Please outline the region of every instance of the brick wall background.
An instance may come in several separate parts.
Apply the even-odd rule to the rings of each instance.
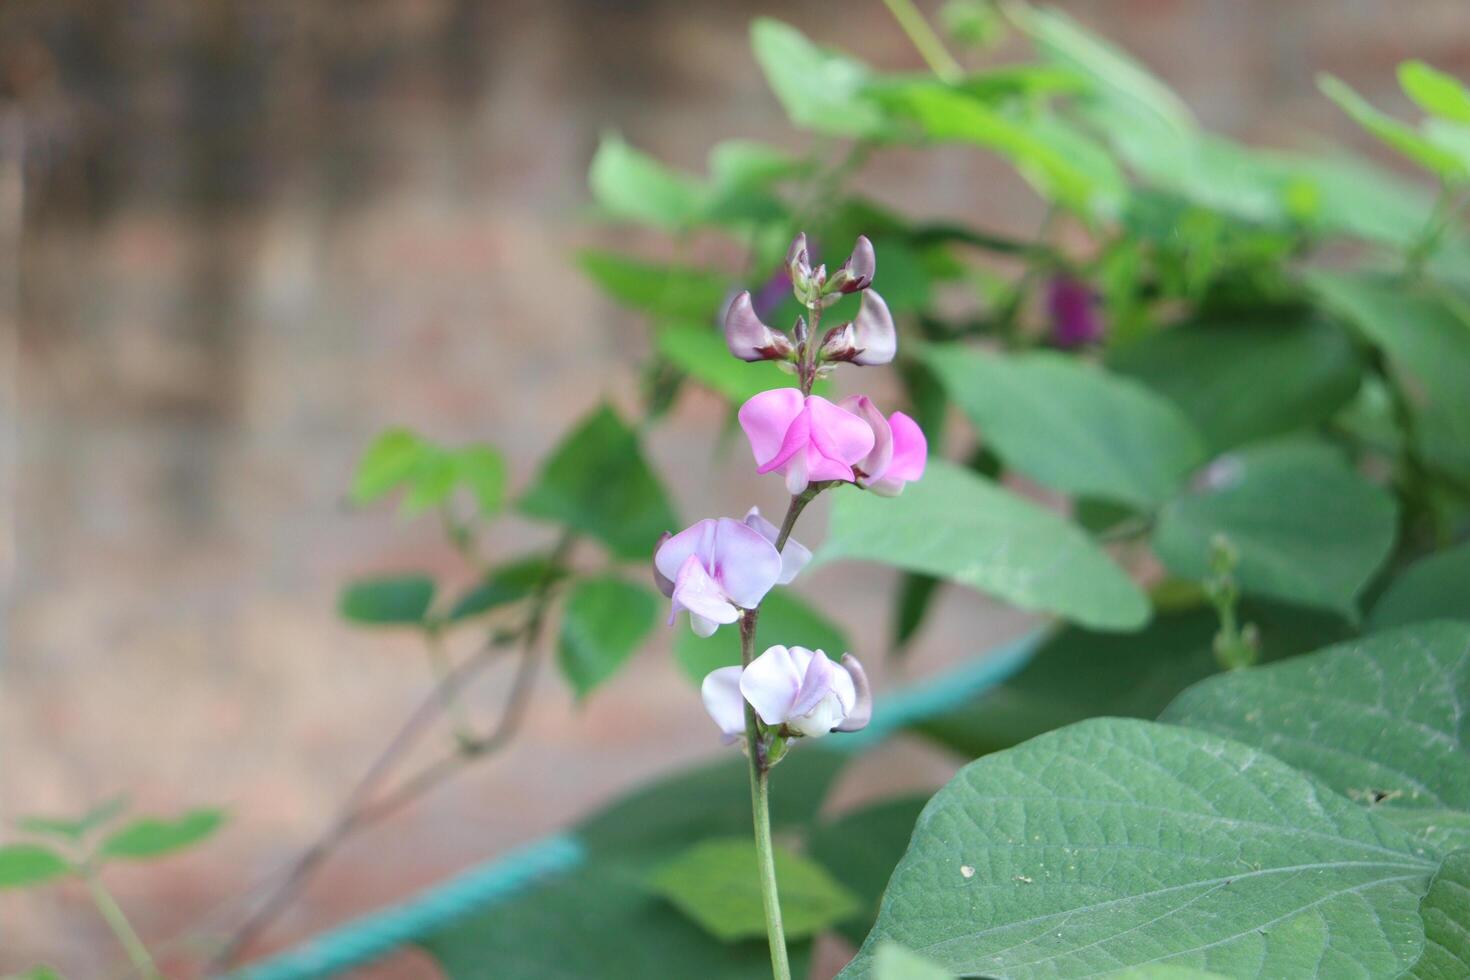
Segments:
[[[152,867],[108,872],[120,900],[152,942],[218,920],[311,838],[428,681],[414,638],[348,629],[332,613],[337,587],[350,576],[405,567],[458,568],[431,521],[404,525],[386,510],[348,511],[341,499],[356,455],[380,427],[404,423],[446,441],[486,439],[506,451],[518,487],[565,426],[605,395],[630,403],[642,331],[581,281],[568,260],[579,243],[655,249],[659,244],[585,223],[585,167],[600,132],[612,128],[664,158],[698,171],[712,141],[741,135],[799,147],[747,52],[749,17],[771,12],[886,69],[921,65],[880,4],[415,0],[328,3],[16,0],[0,8],[0,532],[0,816],[75,811],[123,789],[146,811],[222,802],[234,820],[210,846]],[[541,686],[521,744],[343,849],[266,943],[276,948],[560,826],[649,776],[720,750],[664,638],[582,708],[554,677]],[[1392,67],[1410,55],[1470,76],[1470,10],[1456,0],[1076,0],[1065,8],[1129,48],[1178,89],[1209,126],[1252,141],[1291,146],[1332,138],[1372,151],[1312,85],[1317,70],[1339,73],[1381,105],[1400,108]],[[1015,176],[977,152],[880,155],[861,178],[866,190],[898,207],[1027,231],[1041,210]],[[0,898],[0,972],[45,959],[78,978],[116,976],[121,957],[79,892],[66,886]],[[694,395],[653,438],[651,450],[686,514],[780,506],[780,487],[754,478],[740,453],[709,460],[720,404]],[[975,596],[953,593],[920,639],[909,669],[914,675],[975,653],[1023,629],[1024,618]],[[807,590],[878,650],[890,578],[870,568],[819,572]],[[902,744],[869,759],[839,790],[844,801],[883,787],[937,785],[950,763]],[[546,529],[508,521],[487,539],[493,556],[545,541]],[[377,973],[405,977],[427,969],[407,956]],[[491,709],[505,678],[490,677],[479,695]]]

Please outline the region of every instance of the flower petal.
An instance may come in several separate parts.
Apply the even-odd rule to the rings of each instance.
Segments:
[[[788,472],[793,459],[799,466],[801,462],[800,457],[809,446],[813,435],[811,413],[805,407],[791,423],[776,454],[758,468],[758,472],[763,474],[775,470]]]
[[[670,580],[675,579],[690,555],[698,555],[704,564],[708,565],[717,524],[716,519],[703,519],[680,532],[662,541],[655,553],[654,560],[655,571]]]
[[[755,608],[781,577],[782,560],[773,545],[758,531],[741,522],[728,518],[719,518],[713,541],[709,568],[723,595],[737,606],[748,609]]]
[[[776,456],[781,449],[791,425],[803,411],[804,403],[800,390],[793,388],[779,388],[759,393],[745,402],[738,412],[738,419],[750,442],[757,465],[763,465]]]
[[[702,681],[701,694],[705,708],[720,729],[727,743],[733,741],[745,732],[745,701],[740,690],[742,668],[738,666],[729,666],[714,670]]]
[[[893,455],[894,441],[890,425],[870,398],[863,395],[855,395],[847,398],[838,403],[840,407],[862,419],[870,428],[874,436],[874,446],[863,459],[854,464],[856,469],[861,469],[867,480],[879,479],[889,467]]]
[[[788,647],[776,645],[769,648],[744,669],[740,679],[740,691],[767,725],[779,725],[786,721],[791,706],[799,691],[802,679],[802,671],[793,660]]]
[[[672,538],[672,534],[666,531],[660,537],[655,549],[652,568],[652,575],[655,585],[665,597],[671,597],[674,585],[672,579],[661,572],[657,564],[657,557],[664,544]]]
[[[799,716],[807,714],[820,702],[829,695],[836,695],[840,703],[845,695],[845,706],[849,708],[854,700],[850,677],[821,651],[807,651],[796,646],[793,651],[809,652],[810,655],[797,696],[791,707],[790,715]],[[839,684],[843,690],[838,690]]]
[[[848,466],[861,460],[874,448],[875,433],[863,419],[819,396],[811,396],[807,399],[806,410],[810,417],[810,437],[812,445],[826,458]]]
[[[776,584],[789,585],[812,559],[812,552],[793,537],[789,536],[780,553],[782,564],[781,573]],[[761,515],[758,508],[753,506],[745,517],[744,523],[759,533],[773,545],[779,536],[779,528]]]
[[[811,473],[810,458],[816,456],[820,461],[820,456],[812,451],[809,445],[788,459],[785,464],[785,482],[788,492],[794,495],[802,494],[807,488],[812,478]]]
[[[687,608],[693,615],[718,624],[733,623],[739,618],[739,610],[729,601],[716,580],[709,575],[696,555],[690,555],[676,577],[672,596],[674,613]]]
[[[854,687],[855,698],[853,706],[842,723],[837,726],[837,731],[852,732],[865,728],[871,720],[872,714],[873,700],[870,686],[864,670],[856,657],[849,653],[844,653],[841,659],[841,665],[850,677]]]
[[[727,346],[733,356],[745,361],[754,362],[789,353],[791,346],[788,339],[777,334],[761,321],[754,309],[751,294],[747,291],[739,294],[730,305],[726,313],[723,326]]]

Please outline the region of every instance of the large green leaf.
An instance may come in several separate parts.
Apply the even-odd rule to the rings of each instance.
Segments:
[[[1141,632],[1129,634],[1099,633],[1077,628],[1065,628],[1047,641],[1019,672],[965,706],[919,723],[916,729],[969,759],[1003,749],[1050,730],[1095,716],[1154,718],[1185,688],[1220,671],[1212,645],[1219,623],[1212,609],[1196,609],[1159,615]],[[1253,623],[1259,632],[1262,659],[1273,660],[1312,650],[1347,636],[1345,626],[1335,617],[1249,601],[1240,610],[1242,621]]]
[[[758,18],[751,24],[751,41],[755,56],[770,86],[793,123],[800,128],[841,136],[880,136],[887,127],[882,112],[862,95],[871,75],[865,65],[841,53],[815,45],[794,27],[771,18]]]
[[[696,844],[657,869],[649,879],[650,886],[715,937],[727,941],[763,937],[767,934],[755,840],[748,836],[712,839]],[[806,938],[849,915],[857,908],[857,900],[819,864],[778,846],[773,853],[785,934],[794,939]]]
[[[595,862],[545,882],[478,915],[460,919],[420,941],[450,980],[584,980],[591,977],[625,980],[698,977],[713,980],[764,980],[770,976],[770,955],[763,939],[723,944],[651,891],[638,875],[626,869]],[[792,966],[804,977],[810,957],[810,942],[791,945]]]
[[[762,603],[756,639],[757,651],[776,644],[788,646],[797,645],[826,652],[836,659],[851,649],[842,629],[786,589],[769,593]],[[713,669],[740,663],[739,631],[734,628],[720,629],[707,638],[701,638],[680,623],[674,647],[675,656],[687,676],[698,685]]]
[[[1436,863],[1396,827],[1258,750],[1205,732],[1134,720],[1097,719],[1051,733],[966,766],[927,806],[885,895],[877,925],[843,978],[870,977],[874,947],[883,940],[894,940],[962,975],[1025,978],[1090,977],[1154,963],[1211,970],[1236,978],[1325,977],[1393,977],[1414,963],[1423,945],[1417,907]]]
[[[955,464],[932,459],[922,480],[907,485],[902,495],[892,499],[845,488],[836,492],[827,540],[818,553],[818,560],[854,559],[875,561],[947,579],[993,595],[1023,609],[1051,613],[1098,629],[1133,630],[1148,620],[1149,604],[1141,590],[1081,531],[1053,513],[1004,490]]]
[[[729,279],[715,271],[688,266],[652,263],[628,258],[616,252],[589,249],[578,253],[578,264],[611,298],[628,307],[657,315],[694,319],[713,324],[729,288]]]
[[[1462,980],[1470,975],[1470,848],[1451,853],[1442,863],[1420,905],[1426,936],[1424,952],[1408,975],[1415,980]]]
[[[1395,578],[1374,605],[1369,616],[1369,628],[1376,630],[1432,619],[1452,619],[1470,621],[1470,542],[1428,556],[1413,564]]]
[[[620,136],[608,135],[603,138],[590,165],[588,181],[593,195],[599,205],[612,217],[675,231],[693,224],[701,215],[705,202],[705,191],[693,177],[673,171],[655,159],[629,145]]]
[[[556,521],[601,540],[616,557],[627,559],[647,559],[662,533],[678,526],[664,490],[642,455],[637,434],[622,421],[611,407],[604,405],[587,417],[556,449],[519,505],[530,516]]]
[[[1318,778],[1346,797],[1374,806],[1470,810],[1470,624],[1438,622],[1415,625],[1338,645],[1308,656],[1265,667],[1228,673],[1205,681],[1184,692],[1160,717],[1164,721],[1205,729],[1260,748]]]
[[[860,943],[873,926],[884,889],[895,867],[907,848],[917,817],[927,802],[928,796],[906,796],[880,802],[846,814],[814,828],[806,844],[811,857],[821,863],[860,900],[861,906],[838,926],[840,931],[855,943]]]
[[[69,873],[72,869],[71,864],[61,855],[46,846],[28,843],[0,845],[0,890],[37,885]]]
[[[166,855],[194,845],[213,835],[225,822],[225,814],[218,809],[200,808],[171,819],[146,818],[135,820],[104,839],[99,853],[110,858],[147,859]]]
[[[1267,437],[1288,433],[1324,421],[1352,398],[1361,380],[1361,361],[1347,333],[1335,325],[1298,315],[1264,320],[1236,318],[1189,323],[1149,335],[1137,342],[1109,351],[1108,363],[1111,368],[1141,381],[1173,401],[1205,439],[1213,453]]]
[[[1386,353],[1401,384],[1406,386],[1420,420],[1418,437],[1424,450],[1436,460],[1460,473],[1470,473],[1470,368],[1470,323],[1444,298],[1430,291],[1368,276],[1318,272],[1308,280],[1325,304]]]
[[[936,345],[923,350],[924,361],[938,374],[953,399],[979,428],[981,440],[1016,470],[1059,490],[1146,507],[1158,505],[1179,489],[1189,470],[1204,460],[1204,449],[1198,436],[1177,408],[1139,383],[1059,354],[1043,353],[1001,356],[955,345]]]
[[[435,592],[435,582],[426,575],[407,574],[375,577],[351,582],[343,589],[338,602],[339,613],[347,620],[364,625],[423,625]]]
[[[752,825],[747,762],[735,749],[728,749],[730,760],[678,773],[628,795],[578,826],[578,834],[595,858],[648,870],[700,840],[748,834]],[[804,828],[815,816],[831,784],[848,757],[816,745],[799,745],[780,763],[780,777],[771,781],[771,823],[778,836],[784,831]],[[706,730],[712,749],[719,745],[718,733],[712,723]]]
[[[1262,445],[1223,457],[1210,466],[1204,488],[1178,497],[1161,511],[1152,542],[1159,556],[1173,573],[1195,581],[1207,578],[1212,544],[1217,535],[1225,535],[1240,555],[1235,575],[1244,592],[1356,616],[1356,597],[1389,554],[1395,535],[1396,509],[1392,496],[1355,473],[1333,449],[1321,444],[1294,442]]]
[[[569,594],[563,612],[558,649],[558,664],[580,699],[613,675],[636,650],[653,628],[659,603],[656,596],[647,589],[611,576],[578,581]]]

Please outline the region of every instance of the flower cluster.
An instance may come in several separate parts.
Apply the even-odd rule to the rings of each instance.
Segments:
[[[715,669],[701,685],[704,704],[728,742],[747,734],[755,740],[748,745],[768,766],[779,758],[789,739],[863,729],[872,715],[872,697],[859,659],[846,652],[835,662],[824,651],[775,644],[754,658],[750,647],[761,602],[772,587],[792,582],[813,555],[790,535],[800,510],[820,491],[844,484],[890,497],[923,475],[928,452],[925,436],[912,418],[897,410],[885,416],[867,395],[853,395],[835,402],[811,393],[814,384],[841,363],[876,365],[891,362],[897,351],[896,327],[887,305],[871,286],[877,266],[872,242],[860,236],[848,260],[829,276],[825,264],[813,269],[805,234],[792,243],[782,275],[805,310],[788,335],[763,323],[749,291],[738,294],[725,312],[724,331],[730,353],[745,361],[774,360],[795,371],[800,386],[767,390],[749,399],[737,412],[760,473],[780,473],[793,500],[783,527],[777,528],[753,507],[740,522],[731,518],[704,519],[677,534],[665,533],[652,560],[654,580],[671,602],[669,624],[684,610],[696,635],[709,636],[722,625],[740,624],[744,665]],[[862,293],[854,319],[817,334],[822,312],[850,293]]]

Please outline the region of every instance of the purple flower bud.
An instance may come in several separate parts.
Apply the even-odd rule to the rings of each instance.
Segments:
[[[853,323],[853,342],[857,350],[851,359],[856,364],[867,366],[881,365],[892,361],[896,353],[896,328],[887,304],[875,290],[869,289],[863,292],[858,313]]]
[[[843,293],[850,293],[866,289],[874,279],[876,262],[874,248],[867,236],[858,236],[853,252],[833,277],[832,284]]]
[[[1047,286],[1046,302],[1050,321],[1050,336],[1053,346],[1064,349],[1076,348],[1099,340],[1105,332],[1105,326],[1099,311],[1099,298],[1095,290],[1086,282],[1064,275],[1052,277]]]
[[[793,241],[788,251],[786,262],[789,272],[789,276],[793,283],[802,282],[811,278],[812,272],[806,236],[800,232]]]
[[[753,309],[751,294],[747,291],[739,294],[730,305],[724,319],[724,332],[729,350],[737,358],[750,362],[772,359],[780,360],[789,356],[793,349],[791,342],[785,335],[772,330],[761,321]]]

